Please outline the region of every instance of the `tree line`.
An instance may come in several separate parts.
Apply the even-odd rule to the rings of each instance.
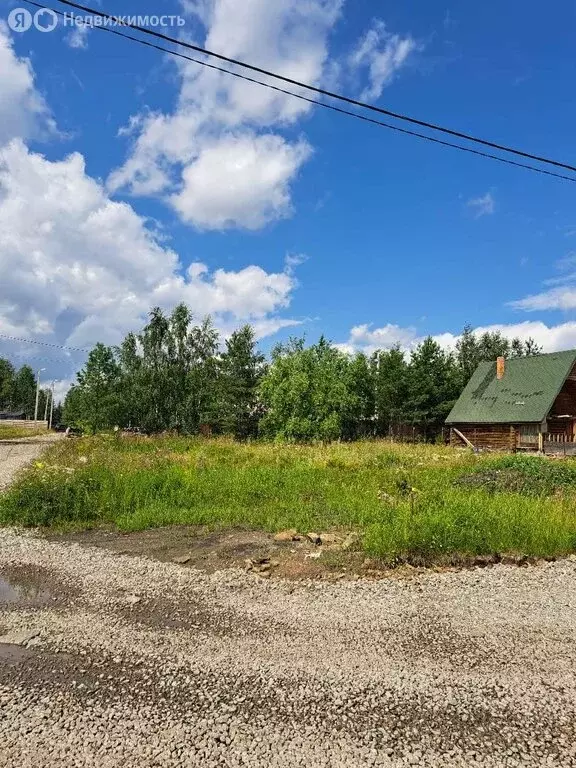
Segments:
[[[37,383],[33,369],[27,364],[17,368],[7,359],[0,358],[0,412],[19,413],[24,413],[27,419],[34,418],[35,412],[36,391]],[[46,410],[46,406],[49,401],[50,393],[49,389],[39,389],[38,418],[43,420]]]
[[[316,344],[306,345],[305,339],[292,339],[273,348],[269,361],[258,349],[253,328],[246,324],[222,342],[209,317],[196,326],[189,308],[181,304],[169,315],[155,307],[140,334],[129,333],[119,347],[96,344],[64,402],[64,421],[92,432],[118,427],[134,427],[149,433],[170,430],[188,434],[207,433],[232,435],[239,439],[261,437],[294,440],[330,440],[401,434],[411,431],[423,439],[431,439],[438,435],[446,416],[479,362],[503,355],[509,357],[532,355],[542,351],[532,340],[506,339],[499,332],[476,334],[466,326],[453,351],[445,350],[430,336],[406,355],[399,347],[349,355],[322,337]]]

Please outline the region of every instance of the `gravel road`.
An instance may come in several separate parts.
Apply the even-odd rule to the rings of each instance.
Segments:
[[[183,565],[158,562],[71,543],[53,542],[4,528],[0,533],[0,705],[0,766],[24,768],[97,766],[101,768],[260,766],[498,766],[576,766],[576,561],[567,560],[522,568],[504,565],[457,572],[417,574],[413,578],[327,582],[270,580],[236,569],[208,574]]]
[[[63,437],[61,434],[50,433],[45,435],[6,440],[0,439],[0,490],[10,483],[17,472],[29,463],[40,456],[41,454],[48,445]]]

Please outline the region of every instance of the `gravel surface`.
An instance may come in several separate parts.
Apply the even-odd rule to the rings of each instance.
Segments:
[[[349,581],[336,583],[266,580],[236,568],[209,574],[184,566],[122,555],[73,543],[52,542],[5,528],[0,531],[0,738],[1,768],[196,766],[439,766],[576,766],[576,562],[569,560],[523,568],[500,565],[484,569],[417,575],[409,580]]]
[[[47,446],[57,440],[63,438],[62,434],[53,433],[45,435],[28,437],[16,439],[0,440],[0,489],[9,484],[13,479],[16,473],[30,462],[39,457]]]

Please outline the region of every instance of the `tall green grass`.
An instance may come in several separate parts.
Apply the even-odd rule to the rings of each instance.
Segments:
[[[20,427],[12,425],[8,425],[0,423],[0,440],[16,439],[36,436],[42,434],[47,434],[47,430],[45,428],[25,427]]]
[[[58,443],[36,465],[24,472],[13,487],[0,498],[0,523],[33,526],[94,526],[105,522],[127,531],[174,524],[196,524],[210,526],[239,526],[273,531],[293,527],[303,531],[336,528],[361,531],[366,551],[389,560],[446,558],[455,553],[474,555],[513,552],[537,556],[555,556],[576,550],[576,464],[536,458],[478,456],[444,447],[395,445],[382,441],[316,446],[283,445],[165,437],[121,439],[110,435]],[[520,482],[509,488],[508,472],[527,479],[526,489]]]
[[[390,508],[384,518],[367,527],[364,543],[367,550],[386,559],[407,559],[427,562],[440,558],[450,561],[450,556],[457,553],[464,555],[481,555],[511,553],[540,557],[551,557],[569,553],[576,548],[576,521],[572,506],[551,498],[531,498],[516,494],[501,494],[489,496],[483,491],[465,493],[449,488],[441,493],[424,494],[412,507],[406,502]]]

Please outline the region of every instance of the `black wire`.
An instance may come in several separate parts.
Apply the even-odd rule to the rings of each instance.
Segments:
[[[317,87],[293,79],[209,50],[185,41],[176,39],[162,33],[133,24],[126,23],[117,17],[101,11],[67,0],[58,0],[61,4],[81,10],[91,15],[111,20],[120,25],[131,28],[140,32],[195,51],[267,76],[313,92],[391,117],[476,143],[543,163],[575,171],[576,167],[571,165],[509,147],[435,124],[388,110]]]
[[[68,346],[29,339],[17,337],[10,336],[5,334],[0,334],[0,339],[8,340],[14,342],[20,342],[34,344],[53,348],[57,348],[71,351],[82,352],[86,353],[91,351],[88,349],[86,349]]]
[[[538,173],[568,181],[575,182],[576,178],[557,173],[481,151],[439,139],[394,125],[314,99],[292,92],[269,83],[263,82],[234,71],[228,70],[170,49],[152,43],[108,27],[100,26],[94,26],[90,29],[102,30],[159,51],[173,55],[216,71],[230,75],[248,82],[260,85],[281,93],[321,107],[400,133],[418,138],[443,146],[450,147],[465,152]],[[37,8],[50,10],[61,16],[65,16],[65,12],[36,2],[32,0],[22,0],[27,4]],[[61,3],[65,0],[57,0]]]

